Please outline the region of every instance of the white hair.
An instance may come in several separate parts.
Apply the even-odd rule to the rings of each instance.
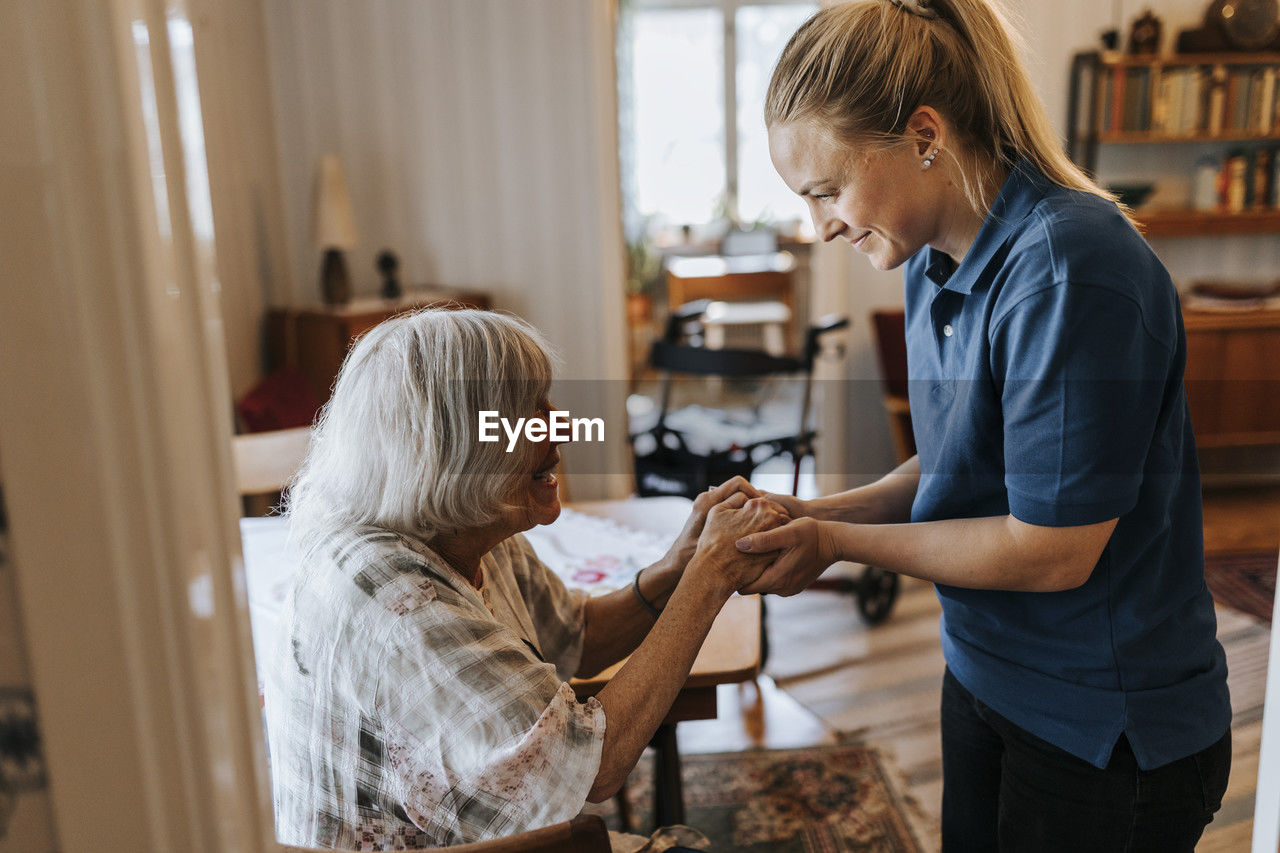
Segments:
[[[294,535],[309,550],[337,529],[367,523],[431,540],[441,530],[477,527],[490,523],[510,508],[508,501],[529,473],[523,464],[527,453],[507,453],[503,442],[479,442],[478,413],[487,409],[508,418],[533,416],[547,398],[552,374],[551,352],[543,336],[519,318],[486,311],[431,309],[391,318],[362,336],[346,357],[332,395],[319,416],[307,457],[285,499]]]

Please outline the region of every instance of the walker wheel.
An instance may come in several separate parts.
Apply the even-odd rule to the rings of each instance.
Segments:
[[[867,566],[857,583],[857,603],[859,611],[866,622],[871,625],[881,624],[891,612],[899,591],[899,576],[895,573],[884,570],[874,566]]]

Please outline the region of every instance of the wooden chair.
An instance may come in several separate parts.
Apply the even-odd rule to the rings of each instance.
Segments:
[[[602,818],[597,815],[579,815],[569,821],[503,838],[450,847],[449,850],[461,853],[608,853],[611,849],[607,830]]]
[[[904,312],[902,308],[877,309],[872,312],[872,326],[879,358],[883,387],[882,401],[886,411],[899,464],[916,454],[908,394],[908,378]]]
[[[243,497],[245,515],[266,515],[278,501],[280,493],[286,487],[305,459],[311,435],[309,426],[289,429],[240,434],[232,437],[233,458],[238,493]]]

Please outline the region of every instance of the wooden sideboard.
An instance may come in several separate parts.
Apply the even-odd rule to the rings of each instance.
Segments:
[[[326,401],[344,359],[354,340],[380,322],[403,312],[431,307],[453,307],[489,309],[491,304],[488,294],[440,289],[409,290],[399,299],[387,300],[376,297],[361,297],[343,305],[312,305],[294,308],[274,309],[268,312],[266,323],[268,367],[270,371],[290,365],[299,369],[317,400]]]
[[[1186,386],[1197,443],[1199,447],[1224,447],[1280,443],[1280,310],[1203,311],[1188,307],[1183,312],[1187,338]]]

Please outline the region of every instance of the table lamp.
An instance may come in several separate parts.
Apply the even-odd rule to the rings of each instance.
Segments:
[[[350,300],[351,288],[344,252],[355,248],[357,237],[348,190],[339,158],[332,153],[321,157],[317,165],[313,196],[314,217],[312,235],[315,245],[323,251],[320,286],[323,299],[328,304],[343,304]]]

